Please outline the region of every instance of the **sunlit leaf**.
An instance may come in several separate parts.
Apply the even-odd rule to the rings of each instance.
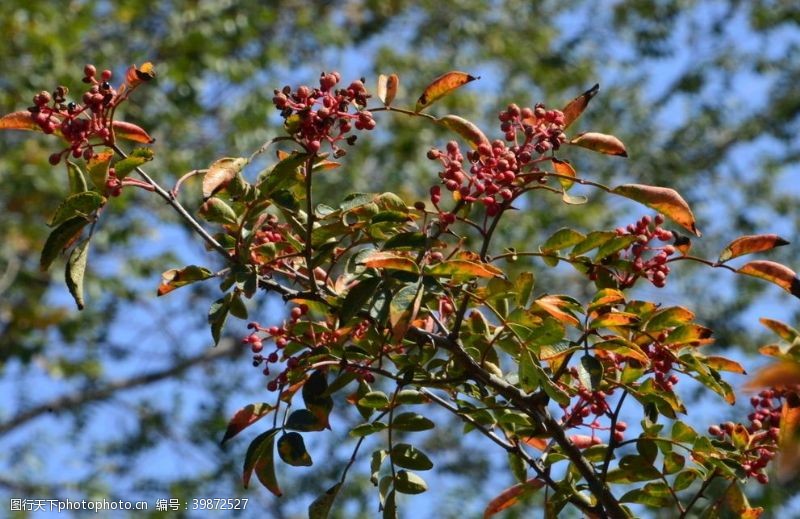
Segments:
[[[106,184],[110,163],[113,157],[113,150],[105,150],[95,154],[88,162],[87,165],[89,176],[96,188],[101,192],[105,192],[106,188]]]
[[[699,237],[701,234],[697,229],[694,215],[689,206],[676,190],[668,188],[638,184],[626,184],[614,188],[612,192],[643,204],[659,212]]]
[[[112,124],[112,128],[114,132],[115,137],[136,142],[147,144],[153,143],[156,140],[150,136],[146,131],[137,125],[128,122],[115,120]]]
[[[779,286],[796,297],[800,298],[800,283],[795,272],[789,268],[781,264],[770,261],[759,260],[747,263],[737,270],[737,273],[743,274],[763,279]]]
[[[604,371],[602,363],[596,358],[590,355],[585,355],[581,358],[580,363],[577,367],[578,373],[578,378],[584,387],[593,391],[598,389],[603,377],[603,373]]]
[[[136,168],[147,162],[152,160],[154,156],[153,150],[149,148],[140,148],[142,147],[134,149],[128,156],[128,157],[119,161],[114,164],[115,172],[116,177],[121,180],[128,176],[128,174]]]
[[[589,328],[609,328],[619,326],[625,326],[633,324],[639,321],[639,319],[637,315],[631,313],[612,311],[601,315],[594,319],[589,324]]]
[[[471,148],[476,149],[482,143],[489,144],[489,140],[481,130],[472,122],[456,115],[447,115],[437,119],[436,122],[449,129],[457,133],[467,140]]]
[[[571,125],[583,112],[592,98],[596,96],[599,91],[599,84],[595,84],[594,86],[568,103],[562,110],[564,117],[564,127],[565,129]]]
[[[94,191],[86,191],[70,195],[58,206],[48,225],[53,226],[59,225],[69,219],[77,216],[81,216],[88,219],[91,214],[106,203],[106,198]]]
[[[31,112],[24,110],[10,113],[1,117],[0,118],[0,129],[37,131],[42,132],[41,127],[33,120]]]
[[[384,408],[388,406],[390,401],[387,395],[380,391],[370,391],[358,400],[359,405],[367,408],[378,409]]]
[[[800,332],[785,323],[775,320],[767,318],[760,318],[759,321],[765,326],[778,335],[782,339],[787,342],[791,343],[798,337],[800,337]]]
[[[520,483],[508,488],[495,497],[488,503],[483,515],[483,519],[487,519],[508,508],[516,504],[521,500],[544,486],[544,482],[537,478],[531,478],[524,483]]]
[[[391,105],[396,96],[399,85],[399,78],[397,74],[392,74],[388,76],[380,73],[377,83],[377,97],[387,107]]]
[[[720,356],[708,356],[703,360],[709,367],[718,371],[724,371],[742,374],[746,374],[746,371],[740,363]]]
[[[162,280],[157,293],[158,296],[162,296],[176,289],[186,285],[213,277],[215,275],[207,268],[194,265],[191,265],[180,269],[170,269],[162,274]]]
[[[66,162],[70,193],[73,194],[81,193],[88,190],[88,186],[85,175],[80,167],[76,164],[68,160]]]
[[[224,189],[244,167],[248,161],[246,158],[223,158],[216,161],[210,165],[203,178],[202,185],[202,193],[204,199],[208,199],[216,193]]]
[[[464,72],[455,71],[451,71],[440,76],[434,80],[426,87],[416,103],[415,111],[419,112],[426,108],[435,101],[450,93],[454,90],[466,84],[479,78]]]
[[[635,343],[619,338],[603,341],[594,344],[593,347],[599,350],[610,351],[618,355],[632,358],[645,364],[649,364],[649,357]]]
[[[230,420],[223,438],[220,443],[221,445],[238,434],[240,432],[268,414],[275,408],[267,403],[258,403],[256,404],[250,404],[238,410]]]
[[[198,212],[206,221],[216,223],[231,225],[235,225],[237,222],[237,216],[233,209],[225,202],[219,198],[215,197],[211,197],[201,205]]]
[[[555,173],[560,175],[557,179],[565,191],[570,189],[574,183],[573,179],[577,176],[575,171],[569,161],[565,160],[561,160],[554,157],[551,160]]]
[[[568,142],[571,144],[583,147],[600,153],[624,157],[628,156],[625,146],[620,139],[612,135],[605,134],[594,132],[586,132],[579,135]]]
[[[728,244],[719,256],[719,264],[739,256],[765,251],[781,246],[789,244],[789,242],[776,234],[765,234],[763,235],[750,235],[740,237]]]
[[[83,281],[88,258],[88,253],[90,240],[86,239],[75,247],[70,254],[66,265],[65,274],[66,284],[70,293],[73,297],[79,310],[84,309],[84,298]]]
[[[397,270],[415,273],[419,273],[419,268],[415,262],[409,257],[390,252],[380,251],[374,251],[362,257],[359,263],[369,268]]]
[[[578,244],[586,239],[585,235],[575,230],[568,228],[561,228],[548,238],[539,249],[543,252],[559,251]]]
[[[648,321],[644,329],[650,332],[658,331],[689,323],[694,319],[695,315],[692,311],[682,307],[669,307],[660,310],[653,314]]]
[[[502,270],[490,264],[458,259],[453,259],[441,262],[425,269],[425,274],[438,277],[459,277],[463,278],[476,277],[488,278],[491,277],[505,277]]]

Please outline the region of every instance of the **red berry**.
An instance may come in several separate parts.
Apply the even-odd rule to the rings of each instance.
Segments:
[[[101,75],[101,79],[104,81],[109,81],[112,77],[112,71],[107,69],[106,69],[102,71]]]

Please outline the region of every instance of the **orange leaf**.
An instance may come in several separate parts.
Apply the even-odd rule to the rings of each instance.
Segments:
[[[486,278],[493,277],[504,277],[503,271],[492,265],[486,263],[469,261],[460,259],[453,259],[444,261],[425,269],[425,273],[432,276],[455,277],[473,277],[473,276]]]
[[[378,98],[383,102],[385,106],[389,107],[395,98],[399,85],[399,79],[396,73],[388,76],[382,74],[378,76],[377,94]]]
[[[789,398],[784,401],[781,414],[778,442],[779,453],[778,460],[778,476],[783,482],[796,475],[800,469],[800,406],[792,406],[797,395],[794,395],[795,399]]]
[[[565,311],[560,308],[561,300],[551,296],[545,296],[533,302],[534,304],[559,321],[563,323],[577,327],[580,323],[578,319],[570,313]]]
[[[577,145],[591,150],[597,152],[616,156],[627,157],[628,155],[625,146],[620,139],[612,135],[594,132],[584,132],[573,139],[567,142],[573,145]]]
[[[547,439],[535,437],[527,437],[529,438],[519,439],[525,444],[538,450],[543,451],[547,448],[548,443],[549,443]]]
[[[212,196],[226,187],[231,181],[244,167],[247,163],[247,159],[243,158],[222,158],[211,164],[203,177],[202,186],[203,199],[208,199]]]
[[[223,444],[228,440],[266,415],[275,408],[267,403],[259,403],[257,404],[250,404],[241,409],[236,412],[229,422],[227,429],[223,438],[220,443]]]
[[[19,111],[10,113],[0,118],[0,129],[20,130],[37,131],[42,131],[39,125],[35,123],[29,111],[25,110],[26,111]]]
[[[767,318],[760,318],[759,321],[765,326],[778,335],[782,339],[788,342],[793,342],[800,334],[796,329],[782,322]]]
[[[456,89],[470,82],[479,78],[464,72],[455,71],[451,71],[440,76],[431,82],[425,89],[416,104],[415,111],[419,112],[426,108],[432,103]]]
[[[789,268],[776,262],[760,260],[749,262],[736,271],[738,273],[757,277],[773,283],[779,286],[796,297],[800,297],[800,281],[797,277],[795,272]]]
[[[456,115],[449,115],[436,119],[436,122],[457,133],[466,139],[469,143],[471,148],[475,149],[482,143],[489,144],[489,140],[479,128],[474,123]]]
[[[146,131],[137,125],[123,121],[113,121],[112,125],[115,137],[146,144],[152,143],[156,140],[150,136]]]
[[[583,112],[592,98],[596,96],[599,90],[599,84],[595,84],[594,86],[568,103],[562,110],[564,117],[564,127],[565,129],[573,123]]]
[[[505,490],[490,501],[485,510],[483,516],[484,519],[491,517],[499,512],[512,506],[518,502],[523,497],[528,495],[532,492],[541,488],[544,486],[544,482],[536,478],[531,478],[524,483],[520,483]]]
[[[552,158],[551,160],[556,174],[566,177],[575,178],[576,176],[576,172],[568,160],[560,160],[556,158]],[[558,177],[559,182],[565,191],[571,188],[574,183],[574,181],[567,178]]]
[[[740,363],[720,356],[709,356],[704,359],[706,365],[718,371],[724,371],[742,374],[746,374],[746,371]]]
[[[800,383],[800,364],[786,361],[771,364],[759,370],[750,381],[746,383],[745,389],[752,390],[760,388],[773,388],[792,387]]]
[[[126,72],[126,82],[130,87],[134,87],[143,82],[152,80],[156,75],[153,63],[147,62],[140,67],[136,67],[136,65],[131,65]]]
[[[731,259],[742,255],[765,251],[781,246],[789,244],[789,242],[776,234],[766,234],[762,235],[751,235],[739,237],[727,245],[720,255],[718,262],[722,263]]]
[[[397,270],[418,273],[419,271],[417,264],[411,259],[407,257],[388,252],[375,251],[359,263],[369,268]]]
[[[694,215],[686,202],[677,191],[669,188],[637,184],[624,184],[613,189],[612,193],[634,200],[656,210],[699,237],[701,233],[696,228]]]

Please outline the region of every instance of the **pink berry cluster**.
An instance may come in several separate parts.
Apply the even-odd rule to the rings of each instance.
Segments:
[[[765,471],[766,466],[775,457],[777,450],[777,442],[780,430],[781,408],[785,390],[767,389],[750,399],[754,411],[747,416],[751,424],[747,427],[728,422],[709,427],[708,433],[722,440],[727,438],[731,441],[736,435],[749,437],[749,441],[742,453],[740,461],[748,478],[755,478],[760,484],[766,484],[770,481]]]
[[[285,235],[290,229],[288,224],[281,224],[277,216],[269,214],[263,224],[259,226],[251,242],[250,257],[252,264],[259,266],[259,274],[264,275],[270,274],[275,268],[279,268],[285,265],[286,259],[296,252],[292,247],[288,245]],[[282,257],[272,258],[272,256],[267,257],[258,249],[267,244],[283,244],[286,246],[280,249]]]
[[[669,257],[676,252],[672,245],[653,245],[654,239],[665,243],[675,238],[672,232],[661,227],[664,222],[664,217],[658,214],[652,219],[648,216],[644,216],[634,224],[629,224],[626,228],[621,227],[616,229],[616,235],[621,236],[632,235],[636,236],[636,241],[621,254],[632,262],[632,272],[616,273],[621,288],[627,288],[633,285],[637,279],[642,277],[647,279],[655,286],[661,288],[665,286],[670,269],[667,263]]]
[[[644,350],[651,362],[656,387],[666,392],[673,393],[675,385],[679,382],[679,377],[674,373],[670,374],[675,359],[673,353],[661,343],[666,339],[666,333],[659,334],[658,340],[653,342],[644,348]]]
[[[551,150],[557,150],[566,139],[563,132],[564,122],[563,114],[556,110],[546,110],[542,105],[521,109],[514,103],[499,115],[501,130],[509,144],[500,140],[480,143],[474,151],[467,152],[466,158],[470,164],[469,169],[465,170],[464,157],[457,142],[453,141],[448,142],[444,151],[434,148],[428,152],[428,159],[440,161],[443,168],[438,175],[446,189],[455,193],[465,202],[479,202],[484,205],[489,216],[498,214],[503,204],[517,196],[531,180],[541,181],[544,177],[540,174],[526,176],[524,168],[532,169],[543,154]],[[437,209],[441,198],[441,191],[438,185],[430,189],[431,201]],[[440,209],[440,216],[446,224],[455,221],[453,217],[448,218]]]
[[[108,146],[114,143],[112,124],[114,110],[126,96],[119,95],[117,90],[109,82],[113,76],[111,70],[103,70],[99,75],[94,65],[89,64],[84,67],[83,82],[89,84],[89,88],[82,96],[82,105],[67,100],[68,88],[64,86],[57,87],[52,94],[44,90],[33,97],[33,106],[28,108],[32,119],[46,134],[60,133],[69,144],[63,151],[50,155],[49,162],[54,165],[59,163],[65,155],[70,154],[75,158],[91,159],[94,155],[93,147],[99,145]]]
[[[344,139],[349,145],[355,144],[356,135],[346,136],[353,128],[357,130],[372,130],[377,125],[371,113],[364,109],[370,96],[365,88],[363,79],[354,81],[346,88],[335,88],[342,78],[338,72],[323,73],[320,76],[318,89],[303,85],[294,90],[287,86],[280,90],[274,90],[273,104],[281,111],[281,115],[286,121],[286,126],[296,139],[311,153],[317,153],[325,142],[330,143],[336,157],[343,156],[346,152],[337,145]],[[356,107],[355,111],[351,113],[351,107]]]

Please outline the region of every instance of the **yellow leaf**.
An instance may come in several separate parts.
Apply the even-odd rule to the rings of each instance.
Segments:
[[[637,184],[624,184],[613,189],[612,193],[634,200],[656,210],[699,237],[701,233],[696,228],[694,215],[689,206],[676,190],[668,188]]]
[[[466,139],[469,143],[471,148],[476,149],[482,143],[489,144],[489,140],[479,128],[474,123],[456,115],[449,115],[436,119],[436,122],[457,133]]]

